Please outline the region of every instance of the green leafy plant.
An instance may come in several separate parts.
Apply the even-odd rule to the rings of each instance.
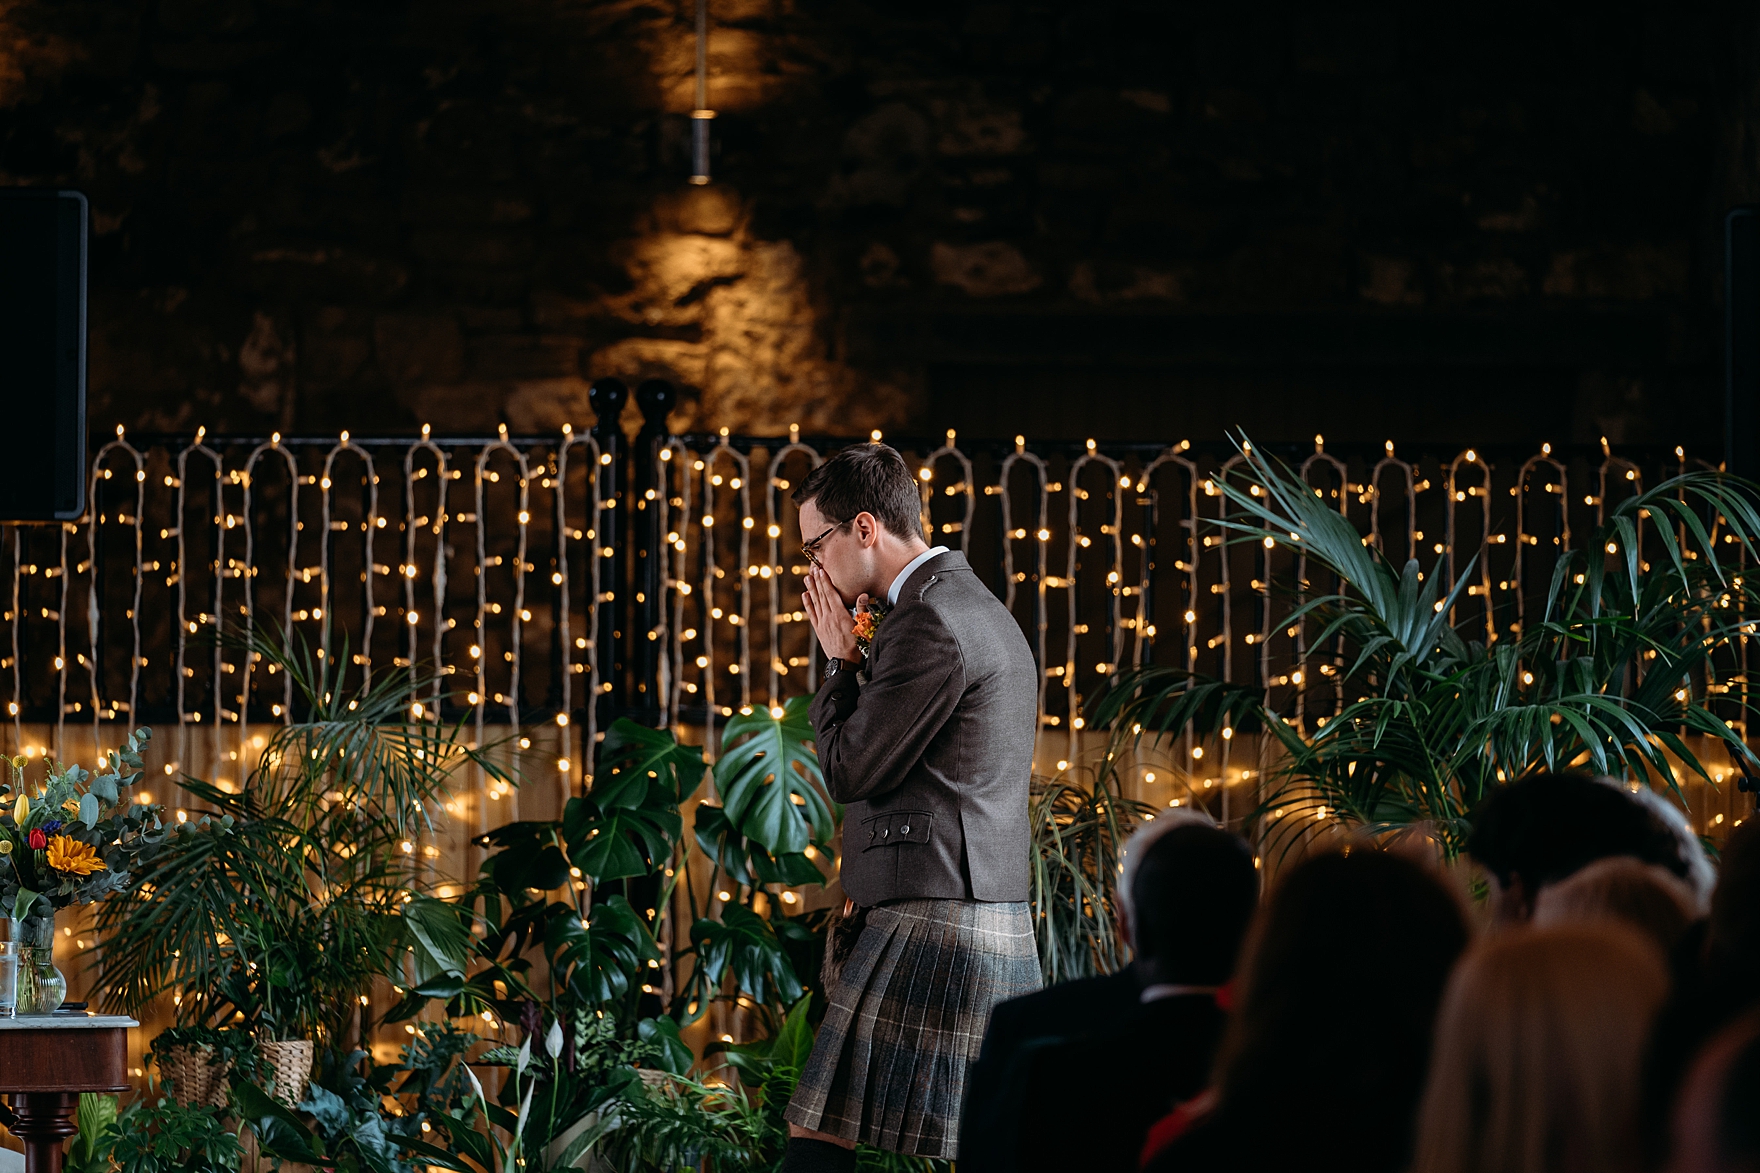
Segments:
[[[69,1146],[63,1165],[64,1173],[110,1173],[112,1151],[117,1137],[118,1101],[115,1095],[83,1093],[79,1096],[75,1116],[77,1132]]]
[[[1688,472],[1608,506],[1605,521],[1578,547],[1561,551],[1538,618],[1490,645],[1465,638],[1450,621],[1475,570],[1445,582],[1440,559],[1427,574],[1416,560],[1397,567],[1288,468],[1243,442],[1244,463],[1213,480],[1235,509],[1221,527],[1237,541],[1262,541],[1304,554],[1310,570],[1329,570],[1341,585],[1297,604],[1279,626],[1310,626],[1303,679],[1286,692],[1210,678],[1175,667],[1145,667],[1125,672],[1093,709],[1094,724],[1113,728],[1113,756],[1138,739],[1263,729],[1279,753],[1260,812],[1287,845],[1295,829],[1325,822],[1391,835],[1420,823],[1434,829],[1447,853],[1460,851],[1472,812],[1493,786],[1539,770],[1584,769],[1676,788],[1684,772],[1712,780],[1683,732],[1704,736],[1748,770],[1760,763],[1726,719],[1750,708],[1745,681],[1720,669],[1718,657],[1753,628],[1760,593],[1723,552],[1752,559],[1760,525],[1747,484],[1715,473]],[[1286,578],[1281,587],[1294,598],[1309,586]],[[1306,724],[1294,719],[1297,694],[1305,695]]]
[[[1034,778],[1029,808],[1032,842],[1030,899],[1042,973],[1047,984],[1114,972],[1129,960],[1129,948],[1118,930],[1116,886],[1124,843],[1144,817],[1153,817],[1152,807],[1121,795],[1115,757],[1109,753],[1086,781],[1066,773],[1053,778]]]
[[[226,1125],[224,1109],[184,1105],[150,1085],[145,1096],[116,1112],[112,1123],[88,1135],[83,1117],[80,1121],[81,1133],[75,1149],[82,1164],[82,1173],[99,1173],[113,1168],[118,1173],[237,1173],[243,1154],[238,1135]],[[82,1116],[87,1106],[82,1096]]]
[[[230,787],[186,777],[182,787],[215,811],[177,828],[143,861],[138,888],[99,907],[105,943],[98,974],[111,1008],[134,1013],[165,991],[177,991],[179,1022],[219,1024],[243,1016],[243,1028],[260,1037],[342,1039],[375,978],[384,976],[405,989],[462,981],[470,940],[455,907],[424,895],[413,842],[435,828],[431,817],[461,766],[507,777],[485,751],[464,746],[459,725],[441,726],[411,702],[408,677],[387,675],[350,692],[342,687],[346,654],[322,660],[307,649],[255,633],[235,639],[240,650],[288,675],[304,718],[276,729],[240,786]]]

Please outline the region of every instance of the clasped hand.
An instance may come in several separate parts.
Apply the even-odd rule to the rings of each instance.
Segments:
[[[846,661],[853,661],[859,657],[859,647],[854,634],[850,613],[823,569],[815,567],[809,571],[802,597],[809,621],[826,655]],[[858,597],[858,606],[867,601],[868,595],[864,593]]]

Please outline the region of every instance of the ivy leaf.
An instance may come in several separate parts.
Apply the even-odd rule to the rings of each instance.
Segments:
[[[799,853],[809,845],[824,846],[834,832],[834,817],[821,791],[823,779],[816,753],[809,745],[815,735],[808,716],[811,698],[803,695],[788,699],[779,718],[761,705],[730,719],[723,735],[723,755],[715,766],[716,781],[727,816],[740,833],[774,853]]]
[[[703,973],[711,986],[719,985],[726,973],[732,972],[739,989],[761,1003],[774,998],[791,1004],[802,996],[803,988],[788,957],[767,921],[740,905],[729,905],[723,909],[723,921],[702,919],[692,928],[691,935]]]
[[[580,997],[595,1005],[617,999],[629,990],[639,969],[649,960],[660,960],[659,950],[644,922],[621,894],[608,897],[594,907],[585,927],[568,905],[552,904],[545,934],[547,949],[554,959],[553,965],[572,967],[567,980]]]

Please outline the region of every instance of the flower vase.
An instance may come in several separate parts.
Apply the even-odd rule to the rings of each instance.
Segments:
[[[65,978],[54,964],[53,953],[55,930],[54,912],[11,920],[12,939],[19,943],[15,1015],[48,1015],[59,1009],[65,999],[67,986]]]

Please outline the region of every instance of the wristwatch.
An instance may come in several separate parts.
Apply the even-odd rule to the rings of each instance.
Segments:
[[[826,662],[825,673],[825,679],[828,681],[844,668],[844,662],[841,658],[835,657],[829,657]]]

